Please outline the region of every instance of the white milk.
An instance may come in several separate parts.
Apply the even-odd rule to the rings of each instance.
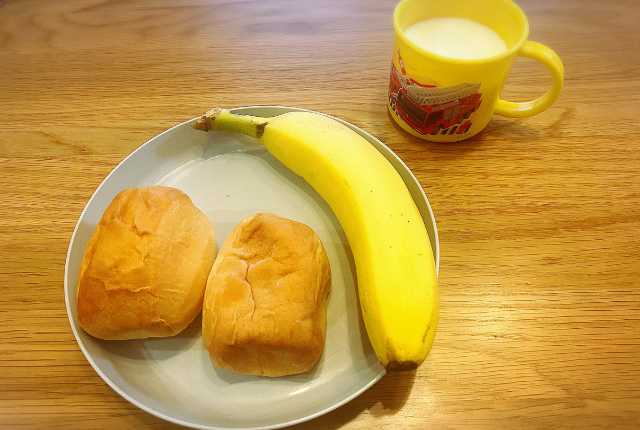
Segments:
[[[405,35],[414,43],[424,49],[446,57],[462,59],[479,59],[493,56],[504,52],[507,48],[502,38],[490,28],[482,24],[468,19],[450,17],[445,18],[434,18],[420,21],[408,27],[405,31]]]

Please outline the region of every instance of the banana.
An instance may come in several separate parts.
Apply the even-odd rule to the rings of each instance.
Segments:
[[[203,130],[215,129],[239,132],[259,139],[269,152],[292,171],[305,179],[329,204],[341,224],[352,250],[356,267],[358,290],[363,320],[372,346],[380,362],[389,369],[413,369],[423,362],[431,347],[438,319],[438,284],[430,241],[421,216],[402,178],[389,162],[365,139],[344,125],[324,115],[307,112],[291,112],[270,118],[265,118],[234,114],[225,109],[212,109],[197,121],[194,127]]]

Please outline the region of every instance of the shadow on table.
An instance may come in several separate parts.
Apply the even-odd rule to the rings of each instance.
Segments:
[[[419,145],[425,149],[442,154],[457,156],[480,149],[482,145],[489,144],[496,141],[509,140],[513,143],[528,143],[534,140],[556,136],[560,134],[563,127],[575,117],[575,109],[567,108],[554,113],[553,122],[543,127],[528,124],[526,119],[504,118],[496,116],[492,119],[483,131],[468,139],[457,142],[432,142],[418,138],[404,131],[393,119],[389,113],[386,113],[390,122],[395,129],[402,134],[405,141],[414,145]]]
[[[290,428],[294,430],[315,430],[319,429],[334,430],[340,428],[365,411],[374,416],[394,415],[404,406],[410,394],[417,372],[413,371],[399,371],[387,373],[378,383],[360,396],[343,406],[327,414],[305,423]]]

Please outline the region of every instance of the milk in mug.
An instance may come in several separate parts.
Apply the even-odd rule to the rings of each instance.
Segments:
[[[417,22],[407,28],[404,32],[409,40],[423,49],[445,57],[470,60],[491,57],[507,51],[507,47],[503,39],[492,29],[478,22],[463,18],[447,17],[429,19]]]

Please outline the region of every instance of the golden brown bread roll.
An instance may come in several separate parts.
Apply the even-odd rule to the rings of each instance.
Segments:
[[[242,221],[226,240],[209,275],[203,308],[203,339],[213,361],[217,366],[241,373],[274,377],[305,372],[313,368],[321,356],[324,347],[326,326],[326,302],[330,287],[330,269],[327,257],[321,242],[313,230],[304,224],[269,214],[258,214]]]
[[[80,271],[77,295],[77,315],[80,326],[92,336],[103,339],[134,339],[175,335],[187,327],[200,312],[207,278],[215,256],[213,229],[207,218],[182,191],[173,188],[156,186],[147,188],[124,190],[116,196],[104,213],[85,251]]]

